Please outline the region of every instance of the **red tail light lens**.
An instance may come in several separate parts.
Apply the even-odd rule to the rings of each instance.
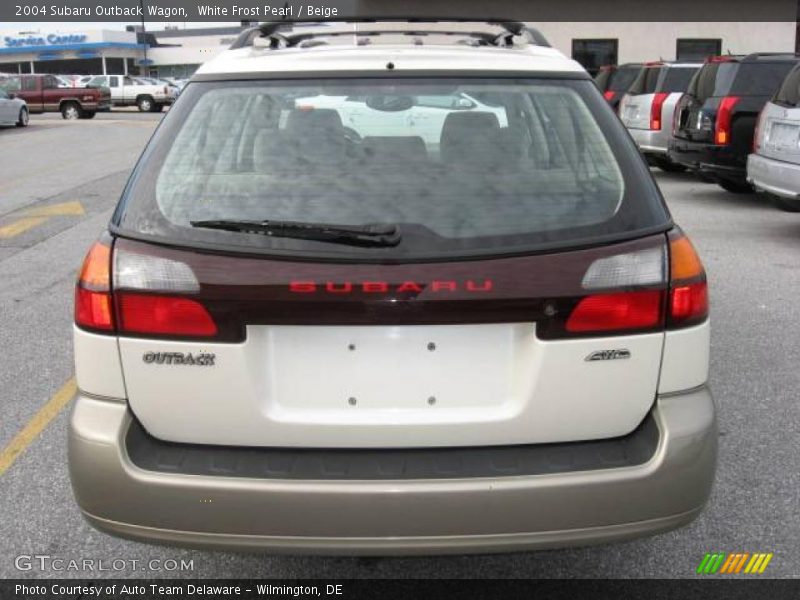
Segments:
[[[664,92],[655,93],[651,106],[650,123],[650,129],[653,130],[658,131],[662,129],[662,111],[663,105],[669,94]]]
[[[608,101],[610,101],[614,98],[615,92],[611,90],[608,90],[603,93],[604,98]]]
[[[701,322],[707,318],[709,310],[707,283],[704,269],[699,257],[688,238],[679,233],[672,233],[670,237],[670,290],[668,324],[671,328],[690,326]]]
[[[103,242],[97,242],[90,249],[83,263],[76,286],[75,297],[75,321],[78,326],[88,329],[103,331],[113,331],[114,327],[113,314],[113,306],[110,288],[111,249],[109,245]]]
[[[662,319],[662,292],[658,290],[641,291],[591,295],[582,299],[572,312],[566,323],[566,331],[573,333],[647,329],[659,325]]]
[[[121,333],[133,333],[157,335],[172,335],[196,337],[211,337],[217,334],[217,326],[204,306],[195,300],[181,297],[124,293],[118,293],[115,298],[118,309],[119,329]]]
[[[725,145],[730,142],[731,134],[731,129],[732,113],[735,106],[741,98],[734,96],[727,96],[722,99],[717,112],[714,136],[714,143],[717,145]]]
[[[89,329],[108,331],[113,330],[112,303],[110,294],[101,292],[94,292],[83,288],[79,286],[76,287],[75,300],[75,321],[77,325]]]
[[[703,281],[692,284],[672,288],[671,293],[671,297],[670,316],[673,322],[678,322],[691,320],[695,321],[704,319],[708,312],[708,304],[707,283]]]

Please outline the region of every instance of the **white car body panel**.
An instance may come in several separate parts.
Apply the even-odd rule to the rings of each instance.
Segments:
[[[704,384],[708,381],[710,356],[710,322],[707,318],[705,322],[693,327],[666,332],[658,394],[664,394],[680,392],[692,389]]]
[[[76,377],[78,388],[88,394],[116,399],[123,399],[127,398],[117,339],[115,336],[103,335],[91,333],[74,326],[73,331]]]
[[[606,438],[627,434],[643,420],[655,399],[664,333],[618,337],[543,341],[536,338],[533,323],[509,324],[413,326],[250,326],[244,344],[223,344],[120,338],[119,343],[131,409],[152,436],[175,442],[253,446],[316,447],[425,447],[524,444]],[[143,356],[149,352],[215,353],[214,367],[145,363]],[[630,350],[630,358],[622,360],[586,361],[593,351],[622,348]]]
[[[556,71],[585,72],[581,65],[553,48],[534,46],[507,48],[478,48],[428,45],[416,46],[402,46],[383,45],[362,47],[336,46],[309,48],[290,48],[275,52],[264,48],[250,47],[227,51],[202,65],[195,75],[283,72],[309,72],[313,73],[355,71],[386,71],[390,61],[394,70],[441,70],[456,74],[465,71],[538,71],[549,72]]]

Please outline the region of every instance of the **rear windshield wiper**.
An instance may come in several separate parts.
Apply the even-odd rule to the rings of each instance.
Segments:
[[[372,247],[396,247],[401,241],[400,229],[394,224],[371,224],[359,226],[341,225],[307,222],[272,220],[201,220],[190,222],[193,227],[257,234],[273,237],[304,239],[357,246]]]

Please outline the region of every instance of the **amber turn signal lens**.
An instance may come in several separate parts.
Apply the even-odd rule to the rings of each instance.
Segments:
[[[110,247],[97,241],[89,251],[83,263],[79,277],[79,283],[83,288],[99,291],[110,291],[110,271],[111,251]]]
[[[674,282],[696,278],[703,275],[704,271],[702,263],[692,244],[687,237],[682,236],[670,241],[670,278]]]

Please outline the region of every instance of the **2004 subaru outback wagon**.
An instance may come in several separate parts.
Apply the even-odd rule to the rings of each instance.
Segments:
[[[143,540],[206,546],[332,553],[402,553],[490,551],[590,543],[650,534],[687,524],[702,510],[710,492],[716,461],[715,411],[708,387],[709,323],[705,272],[690,242],[673,223],[652,176],[632,141],[585,71],[519,23],[475,23],[446,36],[385,33],[380,22],[361,25],[360,38],[378,41],[352,45],[353,27],[296,28],[266,24],[200,70],[157,130],[130,179],[107,233],[90,249],[77,282],[75,344],[79,393],[69,425],[69,462],[76,500],[88,520],[103,531]],[[440,30],[450,25],[414,23]]]

